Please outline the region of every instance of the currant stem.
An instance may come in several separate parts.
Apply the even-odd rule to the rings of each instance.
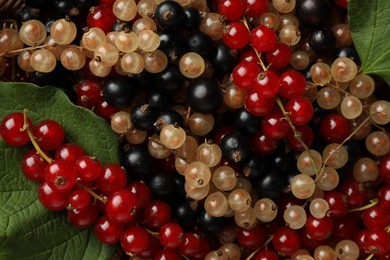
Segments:
[[[374,256],[374,254],[370,254],[365,260],[369,260],[373,258]]]
[[[274,236],[272,234],[263,244],[249,255],[246,259],[247,260],[249,260],[253,258],[255,254],[261,250],[262,248],[266,248],[267,246],[272,240]]]
[[[52,161],[52,159],[43,152],[36,141],[34,136],[29,128],[29,126],[27,120],[27,110],[25,109],[23,110],[24,120],[24,125],[21,131],[27,131],[27,133],[29,137],[31,142],[38,153],[43,159],[49,163],[53,162]]]
[[[105,204],[106,202],[106,198],[105,198],[101,196],[100,196],[91,189],[80,183],[77,183],[78,187],[88,192],[91,196],[97,200],[98,200]]]
[[[378,199],[374,199],[369,201],[371,202],[367,205],[364,205],[364,206],[352,209],[351,209],[347,212],[354,212],[363,211],[372,207],[378,204],[379,200]]]
[[[0,57],[5,55],[7,54],[18,53],[26,50],[28,50],[26,51],[33,50],[49,47],[57,45],[55,44],[44,44],[46,45],[41,45],[33,46],[25,48],[9,51],[3,52],[5,53],[0,53]]]
[[[290,126],[290,127],[294,133],[294,137],[298,140],[308,154],[313,166],[317,176],[319,176],[319,170],[311,154],[309,149],[301,137],[300,133],[296,130],[296,128],[289,117],[288,113],[285,109],[279,97],[277,95],[276,100],[276,101],[284,116],[285,116],[285,120],[287,121]]]

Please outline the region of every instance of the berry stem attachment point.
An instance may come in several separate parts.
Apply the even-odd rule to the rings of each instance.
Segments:
[[[89,188],[84,185],[80,183],[77,183],[77,186],[81,189],[85,190],[86,191],[95,199],[100,201],[105,204],[107,199],[101,196],[100,196],[94,192],[91,188]]]
[[[27,120],[27,109],[24,109],[23,111],[24,121],[24,125],[21,131],[27,131],[27,133],[29,137],[31,142],[38,153],[42,158],[50,164],[52,161],[52,159],[43,152],[36,141],[34,136],[29,128],[29,126]]]

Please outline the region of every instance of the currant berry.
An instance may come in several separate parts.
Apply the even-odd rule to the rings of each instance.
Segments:
[[[256,18],[254,17],[259,17],[264,13],[267,11],[268,5],[268,1],[266,0],[244,0],[243,3],[245,8],[243,9],[246,10],[245,14],[246,16]]]
[[[171,218],[171,212],[170,208],[168,204],[162,201],[158,200],[154,200],[148,204],[143,213],[143,217],[147,226],[155,230],[159,230],[162,226],[163,225],[169,222]]]
[[[266,52],[266,59],[269,65],[273,68],[283,68],[287,66],[290,62],[292,55],[291,51],[288,45],[287,45],[283,43],[277,42],[270,50]]]
[[[156,260],[180,260],[180,258],[177,252],[171,249],[162,249],[155,254],[153,259]]]
[[[150,203],[152,198],[152,194],[149,188],[145,183],[141,182],[131,182],[126,185],[126,189],[130,191],[138,197],[139,201],[137,208],[141,210],[145,209],[149,204]]]
[[[273,72],[269,70],[268,71],[260,72],[256,78],[253,83],[253,89],[261,96],[265,98],[271,98],[275,96],[278,92],[280,87],[280,84],[278,76]]]
[[[269,113],[274,109],[275,103],[275,99],[273,98],[266,98],[259,94],[256,90],[252,89],[247,92],[247,96],[245,102],[245,107],[249,112],[255,116],[264,116]]]
[[[67,161],[63,161],[57,160],[59,161],[53,161],[46,167],[45,172],[45,180],[48,185],[55,190],[64,191],[69,190],[75,185],[77,178],[77,172],[73,164],[73,163]]]
[[[48,209],[53,211],[57,211],[62,210],[66,208],[68,204],[68,199],[70,194],[70,190],[66,191],[61,191],[52,189],[46,182],[42,182],[39,187],[38,190],[38,198],[42,205]]]
[[[286,137],[289,131],[289,126],[287,121],[283,119],[284,116],[282,112],[278,109],[274,109],[273,111],[264,116],[261,125],[262,130],[264,134],[268,136],[274,140],[280,140]]]
[[[257,25],[251,32],[251,36],[250,40],[252,45],[257,51],[261,52],[265,52],[269,51],[275,46],[276,42],[276,36],[274,32],[270,29],[263,25]]]
[[[306,125],[300,125],[296,126],[296,131],[300,134],[301,138],[305,144],[306,146],[310,148],[314,140],[314,133],[310,126]],[[306,149],[296,137],[294,132],[289,130],[289,134],[287,136],[287,141],[290,146],[296,151],[298,151],[302,152]]]
[[[101,83],[96,80],[88,79],[86,80],[81,81],[75,86],[77,97],[77,104],[82,107],[91,108],[101,99],[102,89]]]
[[[232,74],[233,81],[236,85],[242,89],[250,89],[253,87],[252,85],[260,72],[260,70],[256,64],[254,63],[249,62],[245,61],[243,61],[238,64],[235,67]]]
[[[281,84],[279,92],[280,96],[287,99],[291,99],[298,98],[304,94],[306,87],[306,81],[303,75],[297,71],[295,70],[289,70],[280,75],[279,79]]]
[[[346,214],[348,209],[347,197],[342,193],[338,191],[329,191],[324,194],[324,198],[328,203],[330,212],[328,214],[332,217],[340,217]]]
[[[242,135],[237,132],[232,132],[228,134],[227,134],[222,138],[221,142],[220,147],[225,158],[237,162],[245,161],[249,156],[250,152],[250,146],[247,140]]]
[[[320,132],[322,136],[327,142],[332,143],[340,143],[344,141],[347,137],[350,131],[350,124],[348,120],[340,114],[336,112],[328,114],[326,117],[325,116],[322,120],[320,124]]]
[[[383,255],[387,254],[390,250],[390,234],[384,230],[382,229],[376,229],[374,230],[368,230],[365,236],[364,241],[366,247],[368,251],[376,255]]]
[[[137,209],[138,199],[136,195],[131,192],[127,190],[120,190],[111,194],[106,201],[105,208],[107,216],[114,221],[121,223],[124,223],[132,220],[136,213]]]
[[[31,150],[25,154],[21,161],[21,168],[23,173],[26,178],[30,180],[35,182],[39,182],[43,181],[45,177],[44,173],[45,169],[48,164],[37,152],[34,148],[33,150]]]
[[[94,157],[85,155],[79,158],[75,163],[75,167],[79,178],[85,181],[91,181],[97,179],[100,175],[102,171],[102,166],[98,160]]]
[[[76,190],[72,192],[69,197],[69,202],[68,209],[72,209],[81,210],[85,209],[89,204],[91,199],[90,197],[91,197],[89,193],[87,191],[83,190]]]
[[[179,247],[183,239],[184,234],[182,229],[181,226],[175,223],[165,223],[160,229],[159,234],[159,238],[162,245],[169,249],[174,249]]]
[[[237,231],[237,239],[240,245],[246,248],[254,250],[255,249],[259,248],[264,241],[265,237],[265,232],[261,225],[256,225],[255,227],[251,229],[247,229],[239,227]]]
[[[127,176],[123,170],[119,165],[115,164],[107,164],[102,168],[101,173],[97,178],[96,181],[97,185],[101,192],[102,192],[107,195],[111,194],[116,191],[124,189],[126,185],[127,180]]]
[[[300,247],[301,242],[299,234],[294,230],[288,227],[283,227],[278,229],[277,229],[272,240],[273,247],[279,252],[286,255],[290,256],[296,252]]]
[[[241,22],[231,22],[227,27],[222,38],[225,44],[229,47],[233,49],[240,49],[246,46],[248,43],[250,39],[250,35],[248,30],[245,25]]]
[[[104,31],[105,33],[109,33],[116,20],[116,18],[114,14],[113,13],[112,8],[108,8],[104,6],[100,5],[101,6],[92,7],[89,12],[87,18],[87,23],[89,28],[98,27]]]
[[[67,218],[70,223],[75,227],[80,228],[86,228],[92,226],[95,222],[97,218],[98,214],[98,210],[96,206],[91,202],[85,208],[80,210],[76,209],[72,209],[67,211]]]
[[[182,241],[178,249],[180,252],[182,254],[189,257],[194,256],[199,251],[200,247],[199,236],[193,233],[184,233]]]
[[[114,221],[111,220],[108,216],[104,215],[98,219],[97,220],[94,225],[94,233],[97,239],[103,243],[111,245],[117,243],[121,238],[122,234],[124,231],[124,224],[118,223]]]
[[[128,227],[130,228],[126,229],[122,235],[121,240],[121,245],[123,249],[126,253],[135,254],[141,254],[145,250],[148,248],[149,241],[149,237],[147,231],[144,229],[140,227]]]
[[[71,163],[72,163],[76,162],[79,158],[85,155],[85,153],[83,149],[78,145],[73,143],[68,143],[61,145],[56,151],[54,156],[54,160],[61,161],[67,161]]]
[[[289,116],[291,120],[294,125],[304,125],[308,123],[312,118],[314,113],[314,110],[312,104],[306,99],[301,97],[301,98],[292,99],[288,101],[285,107],[286,111],[290,113]]]
[[[390,225],[390,216],[388,211],[380,206],[381,205],[377,205],[365,210],[362,215],[363,222],[367,229],[371,230],[372,229],[384,229],[388,226]]]
[[[314,217],[310,215],[307,219],[305,226],[306,231],[308,235],[312,238],[316,240],[324,240],[330,236],[333,228],[333,222],[332,218],[325,216],[326,217],[320,219]]]
[[[61,125],[57,122],[53,120],[48,119],[42,121],[36,125],[33,131],[33,134],[40,148],[46,151],[51,151],[56,149],[63,143],[65,136],[65,132]]]
[[[154,18],[159,27],[166,29],[178,28],[183,23],[185,16],[183,7],[178,3],[174,1],[165,1],[158,5],[155,11]]]
[[[218,8],[218,13],[226,17],[227,20],[231,21],[235,21],[239,19],[243,13],[244,11],[244,5],[241,0],[222,0],[224,1],[219,1]]]
[[[24,123],[24,117],[23,113],[16,112],[6,116],[1,122],[0,131],[0,135],[3,140],[8,144],[12,146],[21,146],[27,144],[30,140],[27,131],[23,128],[25,128]],[[30,119],[27,119],[28,128],[33,130],[33,125]]]

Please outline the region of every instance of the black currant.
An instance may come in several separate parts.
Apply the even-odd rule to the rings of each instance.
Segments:
[[[199,211],[198,212],[197,223],[199,228],[203,233],[216,235],[222,228],[225,224],[226,222],[225,218],[219,217],[213,217],[209,214],[207,213],[203,207],[200,207]]]
[[[213,79],[201,78],[203,79],[197,79],[190,84],[187,98],[187,102],[190,107],[194,110],[201,113],[207,114],[216,112],[222,104],[222,95],[221,90],[217,82]]]
[[[184,128],[184,119],[177,111],[173,110],[168,110],[161,112],[158,116],[156,121],[154,124],[155,129],[156,133],[159,133],[161,131],[162,127],[168,124],[177,124],[181,127]]]
[[[153,129],[153,125],[156,121],[157,118],[156,113],[148,104],[143,104],[145,105],[141,105],[134,108],[131,115],[131,119],[134,127],[141,130],[148,131],[152,129]]]
[[[52,9],[54,12],[55,13],[63,16],[68,15],[74,16],[79,14],[79,10],[74,6],[73,1],[65,0],[54,0],[52,3]]]
[[[193,8],[189,7],[191,8],[185,8],[184,11],[184,20],[183,25],[182,27],[186,30],[194,30],[198,29],[201,22],[201,15],[199,11],[197,9]]]
[[[74,3],[74,4],[80,11],[87,12],[89,11],[91,7],[96,6],[100,3],[99,2],[98,0],[75,0]]]
[[[128,106],[135,95],[135,86],[134,82],[131,78],[119,77],[116,77],[109,79],[104,83],[103,88],[103,97],[110,105],[120,107],[124,106]]]
[[[176,196],[176,184],[172,173],[159,172],[154,174],[151,177],[148,183],[148,185],[151,191],[154,198],[155,199],[168,200]]]
[[[176,28],[180,27],[184,20],[185,15],[184,14],[184,10],[182,6],[178,3],[174,1],[164,1],[158,5],[155,11],[154,17],[157,25],[162,28],[165,29],[172,28]]]
[[[186,46],[188,51],[196,52],[200,55],[205,58],[212,58],[215,52],[215,48],[214,43],[210,36],[206,34],[199,31],[194,31],[196,32],[191,33],[186,40]]]
[[[301,25],[307,27],[313,28],[317,28],[323,26],[329,19],[331,15],[332,7],[328,0],[296,0],[296,15],[298,18]]]
[[[222,151],[223,155],[226,159],[231,160],[237,162],[244,162],[249,158],[251,151],[250,152],[250,147],[251,147],[249,143],[241,134],[236,131],[234,131],[227,134],[222,138],[221,142],[220,147]]]
[[[309,36],[308,42],[313,51],[317,53],[317,54],[324,55],[328,54],[335,46],[336,39],[332,31],[324,27],[322,28],[318,28],[313,31]]]
[[[235,66],[237,63],[237,51],[231,49],[222,42],[216,45],[216,50],[213,57],[212,62],[212,64],[216,72],[223,74],[230,74],[233,70]]]
[[[171,64],[170,64],[161,72],[156,74],[155,77],[155,84],[158,89],[164,92],[179,91],[177,90],[181,89],[185,81],[185,77],[184,76],[180,71],[179,67],[177,65]]]
[[[336,58],[342,57],[346,57],[351,58],[359,67],[360,63],[360,59],[356,50],[354,46],[344,46],[346,47],[342,47],[337,50],[335,56],[336,54]]]
[[[266,158],[271,168],[275,170],[280,173],[286,173],[293,169],[297,170],[296,165],[296,161],[293,154],[291,153],[287,153],[282,149],[284,148],[280,148],[270,156]]]
[[[260,154],[256,153],[252,153],[247,161],[242,164],[242,170],[244,175],[249,179],[257,179],[261,177],[265,172],[267,170],[268,170],[267,162]]]
[[[117,20],[113,25],[111,30],[114,31],[119,31],[130,30],[131,32],[132,27],[131,23],[124,22]]]
[[[158,32],[158,33],[160,37],[160,42],[159,49],[161,50],[167,55],[168,59],[174,62],[178,60],[182,55],[185,51],[185,43],[184,39],[182,35],[179,31],[169,29],[171,30],[162,30]]]
[[[279,198],[286,182],[286,176],[274,170],[268,170],[259,178],[252,181],[253,188],[256,190],[261,198],[266,198],[275,199]]]
[[[196,201],[191,201],[182,199],[180,200],[175,202],[175,205],[171,207],[172,215],[173,219],[174,218],[185,228],[192,226],[195,224],[197,219],[196,210],[193,205],[197,203]]]
[[[135,146],[137,147],[132,147],[124,151],[123,152],[121,160],[121,163],[124,167],[129,178],[133,180],[143,180],[147,179],[150,174],[154,162],[154,158],[150,154],[147,147],[141,146]]]
[[[172,106],[172,102],[171,98],[169,94],[163,91],[153,90],[149,91],[146,98],[146,102],[153,110],[158,111],[163,111],[167,109]]]
[[[233,120],[234,124],[239,132],[243,134],[250,135],[251,135],[255,134],[259,132],[261,127],[261,118],[253,115],[246,110],[245,108],[242,108],[235,111],[234,110],[233,116]]]
[[[41,16],[41,9],[39,8],[28,5],[24,5],[17,13],[17,21],[20,23],[22,23],[26,21],[36,19],[36,20],[40,20]]]

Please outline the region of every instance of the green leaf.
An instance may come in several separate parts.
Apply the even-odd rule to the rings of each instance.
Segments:
[[[94,237],[92,229],[76,229],[67,222],[65,212],[51,212],[43,207],[37,198],[37,184],[29,181],[23,176],[20,167],[21,158],[31,147],[27,146],[20,148],[11,147],[0,140],[0,259],[108,259],[113,253],[115,247],[102,244]],[[74,106],[61,90],[51,87],[42,88],[31,84],[21,83],[0,83],[0,121],[9,113],[16,111],[21,111],[26,108],[33,122],[48,118],[57,120],[64,128],[68,139],[82,146],[88,154],[96,156],[102,163],[119,162],[119,156],[116,138],[109,126],[105,121],[86,109]]]
[[[65,129],[67,140],[83,147],[87,154],[97,157],[103,164],[108,163],[119,163],[119,156],[118,143],[114,133],[104,119],[96,116],[92,111],[73,105],[63,91],[53,87],[39,87],[35,85],[27,83],[18,83],[0,82],[0,121],[11,112],[28,110],[28,115],[34,123],[44,119],[53,119],[59,122]]]
[[[362,63],[362,70],[368,74],[374,74],[380,76],[390,85],[390,4],[390,0],[372,0],[368,1],[354,0],[350,0],[348,4],[349,12],[349,21],[353,39],[356,48]]]

